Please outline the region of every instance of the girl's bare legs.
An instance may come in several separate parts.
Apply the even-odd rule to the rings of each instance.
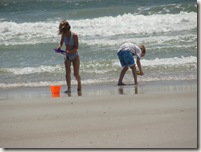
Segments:
[[[65,63],[66,77],[67,89],[68,90],[64,92],[67,93],[71,92],[71,61],[70,60],[66,60]]]
[[[77,91],[81,91],[82,89],[81,82],[81,78],[79,73],[80,63],[80,57],[78,57],[80,56],[76,57],[73,61],[74,75],[77,81],[78,87],[77,86]]]
[[[122,82],[124,77],[124,76],[128,69],[128,67],[123,67],[123,68],[120,74],[119,78],[118,85],[126,85]]]

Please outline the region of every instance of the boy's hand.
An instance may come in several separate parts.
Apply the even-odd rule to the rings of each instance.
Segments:
[[[141,76],[145,74],[141,71],[140,74]]]
[[[145,74],[141,71],[137,71],[137,75],[141,75],[141,76]]]

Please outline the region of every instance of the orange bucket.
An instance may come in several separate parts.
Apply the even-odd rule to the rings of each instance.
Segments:
[[[52,94],[52,98],[56,98],[60,97],[60,94]]]
[[[50,86],[50,90],[51,88],[52,95],[59,95],[60,93],[60,86],[56,85],[54,86]]]

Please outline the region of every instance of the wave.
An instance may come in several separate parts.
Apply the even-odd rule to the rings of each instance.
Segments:
[[[181,12],[178,14],[166,14],[142,15],[131,14],[131,13],[120,15],[114,17],[110,16],[100,17],[91,19],[69,20],[73,30],[79,35],[81,43],[90,43],[94,40],[100,40],[107,39],[103,42],[109,41],[114,41],[117,39],[122,37],[122,34],[125,38],[128,35],[135,35],[135,36],[151,34],[153,35],[166,33],[173,32],[177,32],[195,30],[197,29],[197,14],[194,12]],[[10,21],[0,21],[0,45],[16,45],[46,43],[58,43],[60,36],[58,36],[58,27],[59,23],[58,21],[40,22],[33,22],[18,23]]]
[[[48,73],[46,72],[51,73],[61,71],[63,71],[63,67],[62,69],[61,65],[50,66],[46,66],[42,65],[41,66],[35,67],[25,67],[9,68],[1,68],[0,71],[4,73],[11,73],[15,75],[24,75],[38,73]]]
[[[127,14],[121,15],[114,17],[109,16],[107,17],[102,17],[93,19],[89,19],[76,21],[72,21],[72,26],[78,29],[79,34],[83,36],[103,36],[101,35],[108,36],[120,35],[129,34],[150,34],[154,33],[154,34],[158,33],[180,31],[188,29],[188,30],[196,28],[197,21],[196,18],[196,13],[192,12],[188,13],[184,12],[182,12],[178,14],[158,14],[146,16],[142,15]]]
[[[180,65],[184,65],[184,66],[188,64],[195,64],[196,66],[197,62],[197,57],[193,56],[186,57],[182,56],[181,58],[177,57],[169,58],[157,58],[149,60],[145,59],[141,59],[141,64],[142,62],[143,66],[149,67],[158,66],[170,66],[172,67]],[[114,65],[117,66],[117,65],[119,66],[120,65],[119,61],[114,62]]]
[[[164,68],[171,67],[173,68],[179,66],[183,66],[185,67],[191,64],[195,65],[196,67],[197,63],[197,57],[193,56],[185,57],[182,56],[181,58],[176,57],[172,58],[157,58],[149,60],[145,59],[142,59],[141,62],[143,65],[143,67],[148,67],[152,68],[153,67],[164,66]],[[116,59],[112,59],[114,60],[107,61],[107,60],[98,61],[94,61],[84,62],[83,60],[80,69],[81,73],[86,74],[99,74],[103,75],[107,73],[115,72],[118,67],[120,67],[120,64],[118,60]],[[34,67],[26,67],[6,68],[1,68],[0,71],[2,73],[9,73],[15,75],[28,75],[33,74],[52,73],[64,73],[64,65],[54,65],[50,66],[40,65],[42,66]]]
[[[137,79],[141,82],[145,82],[162,81],[176,81],[197,80],[197,76],[192,74],[186,74],[184,77],[184,74],[180,75],[174,75],[158,76],[156,75],[151,77],[146,75]],[[0,88],[8,88],[25,87],[45,87],[53,85],[66,85],[66,82],[64,81],[38,81],[34,82],[28,82],[4,83],[0,83]],[[112,83],[116,84],[117,83],[117,79],[113,78],[102,78],[100,79],[90,79],[82,80],[82,85],[88,85],[99,84]],[[77,85],[77,82],[74,80],[72,80],[71,83],[73,85]],[[132,84],[132,78],[129,78],[129,80],[126,80],[126,77],[125,80],[126,81],[131,81]]]
[[[0,83],[0,88],[26,87],[35,87],[55,85],[55,84],[60,85],[66,85],[65,78],[65,72],[64,65],[58,65],[53,65],[49,66],[43,65],[36,67],[24,67],[0,68],[0,73],[2,77],[2,81]],[[184,57],[183,56],[179,58],[178,57],[168,58],[158,58],[147,60],[149,59],[142,59],[141,61],[143,69],[145,75],[139,78],[139,81],[150,82],[150,81],[181,80],[197,80],[197,57],[194,56]],[[116,83],[121,67],[118,59],[108,60],[104,59],[100,61],[92,61],[84,62],[83,60],[80,68],[80,72],[82,79],[82,84],[86,84],[88,85],[92,84],[111,83]],[[133,80],[132,77],[132,73],[125,76],[125,81]],[[77,83],[74,77],[72,75],[72,84],[76,85]]]
[[[176,57],[172,58],[157,58],[153,60],[145,60],[147,59],[142,60],[144,66],[160,66],[164,65],[173,66],[179,65],[192,64],[190,63],[195,64],[197,64],[197,57],[193,56],[187,57],[183,57],[183,56],[180,58]]]
[[[59,85],[64,85],[64,81],[56,81],[54,82],[50,81],[52,82],[48,81],[44,81],[42,82],[24,82],[10,83],[0,83],[0,88],[7,88],[22,87],[36,87],[45,86],[56,85],[54,84]]]

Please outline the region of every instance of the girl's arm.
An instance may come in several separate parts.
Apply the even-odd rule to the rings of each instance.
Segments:
[[[62,35],[61,35],[61,39],[59,44],[58,49],[62,49],[61,48],[63,45],[64,40],[64,36]]]

